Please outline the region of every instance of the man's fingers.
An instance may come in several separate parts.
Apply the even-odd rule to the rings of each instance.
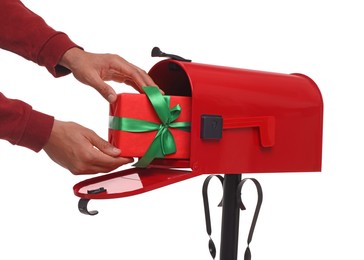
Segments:
[[[94,160],[87,165],[81,168],[82,170],[73,171],[73,174],[78,175],[92,174],[103,173],[107,173],[116,169],[123,165],[133,162],[133,158],[126,158],[120,157],[116,158],[108,156],[104,154],[106,156],[103,160],[98,154],[95,158],[97,160]],[[96,152],[100,153],[102,152],[98,151]]]
[[[106,83],[100,78],[96,78],[94,82],[93,87],[106,99],[109,103],[113,103],[116,101],[117,97],[115,90],[109,85]]]
[[[96,147],[88,150],[82,157],[82,159],[79,163],[79,165],[76,165],[72,171],[75,175],[87,174],[104,173],[109,172],[123,165],[133,162],[134,158],[128,158],[116,156],[116,157],[111,156],[96,148]]]
[[[142,87],[145,86],[154,86],[158,87],[156,83],[153,80],[148,74],[147,72],[132,64],[124,60],[124,62],[117,62],[113,68],[115,71],[121,75],[125,76],[124,81],[124,83],[131,86],[136,90],[139,92],[142,92]]]
[[[121,150],[115,147],[111,144],[97,135],[98,134],[94,133],[88,137],[92,145],[103,153],[113,157],[116,157],[120,155],[121,151]]]

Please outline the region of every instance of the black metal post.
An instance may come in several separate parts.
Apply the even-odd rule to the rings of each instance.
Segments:
[[[227,174],[224,176],[223,195],[222,224],[221,233],[220,260],[237,260],[238,252],[239,223],[240,211],[237,201],[237,188],[241,180],[241,174]]]

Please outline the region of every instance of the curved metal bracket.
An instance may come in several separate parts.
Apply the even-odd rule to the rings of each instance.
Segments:
[[[255,185],[257,190],[258,196],[256,207],[251,225],[247,241],[247,247],[244,255],[244,259],[246,260],[250,260],[251,258],[251,254],[250,250],[249,245],[252,239],[254,231],[258,217],[262,203],[263,199],[263,194],[262,189],[260,184],[256,179],[252,178],[244,178],[239,184],[237,190],[237,202],[241,210],[246,210],[246,208],[242,201],[241,197],[241,193],[243,185],[245,184],[247,180],[252,180]]]
[[[87,205],[90,200],[91,199],[80,199],[78,205],[79,211],[84,214],[94,216],[92,215],[97,215],[98,213],[98,211],[97,210],[93,210],[89,211],[88,212]]]
[[[215,258],[216,254],[216,247],[211,237],[212,232],[209,206],[208,195],[208,186],[210,181],[213,177],[217,177],[220,181],[223,186],[223,183],[224,179],[222,176],[218,175],[210,175],[205,179],[202,190],[204,207],[205,214],[206,226],[207,233],[209,236],[208,248],[213,259]],[[222,207],[222,203],[222,199],[218,205],[218,207]]]
[[[98,212],[97,210],[93,210],[89,211],[87,208],[88,202],[91,200],[89,199],[82,198],[79,200],[78,207],[80,212],[84,214],[93,216],[98,214]],[[87,193],[90,194],[96,194],[108,191],[105,188],[101,187],[100,188],[93,190],[88,190]]]

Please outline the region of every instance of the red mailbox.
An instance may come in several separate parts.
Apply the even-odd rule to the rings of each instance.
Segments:
[[[73,187],[77,196],[88,199],[99,199],[121,197],[137,194],[203,174],[230,174],[284,172],[312,172],[321,170],[323,115],[323,101],[319,90],[313,80],[303,74],[284,74],[202,64],[172,59],[166,59],[159,62],[152,67],[149,74],[160,88],[168,95],[187,96],[191,97],[191,123],[190,156],[189,160],[155,159],[148,169],[133,168],[83,181]],[[110,187],[117,182],[125,185],[113,185],[120,188]],[[175,168],[185,168],[180,170]],[[102,186],[103,190],[98,190]]]
[[[319,89],[311,79],[301,74],[282,74],[216,66],[172,60],[163,60],[155,65],[150,71],[150,75],[160,88],[170,95],[192,96],[191,149],[189,167],[195,172],[200,174],[209,173],[223,173],[227,174],[242,173],[275,172],[304,172],[321,171],[323,104]],[[209,132],[215,129],[217,136],[203,136],[205,131]]]
[[[217,176],[223,184],[221,244],[220,260],[236,260],[238,252],[239,209],[245,209],[241,199],[241,188],[247,179],[241,180],[241,173],[302,172],[312,172],[321,171],[323,116],[323,103],[320,91],[314,82],[307,76],[300,74],[284,74],[202,64],[191,62],[174,55],[169,55],[170,59],[161,60],[150,69],[149,74],[160,88],[169,96],[187,96],[191,102],[190,143],[189,159],[154,159],[148,168],[132,168],[83,181],[74,186],[75,195],[81,197],[79,204],[80,212],[94,216],[98,211],[87,211],[87,204],[90,199],[103,199],[123,197],[139,194],[203,174],[225,174],[224,178]],[[248,238],[248,245],[245,255],[250,260],[250,251],[249,246],[262,202],[262,190],[257,180],[252,179],[258,189],[258,201]],[[215,175],[209,175],[203,184],[203,194],[207,234],[211,236],[211,225],[207,194],[208,181]],[[209,249],[212,258],[216,256],[216,248],[210,236]],[[156,49],[160,56],[166,55]]]

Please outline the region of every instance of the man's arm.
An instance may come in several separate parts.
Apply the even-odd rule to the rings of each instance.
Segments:
[[[45,21],[39,16],[30,10],[19,0],[0,0],[0,48],[10,51],[36,63],[41,66],[45,66],[52,75],[56,77],[62,76],[70,73],[70,70],[58,64],[65,52],[71,48],[78,47],[65,33],[57,31],[47,25]]]
[[[19,100],[9,99],[0,92],[0,139],[4,139],[15,145],[26,147],[36,152],[40,151],[48,141],[53,126],[54,118],[50,116],[37,111],[33,110],[31,106],[28,104]]]

